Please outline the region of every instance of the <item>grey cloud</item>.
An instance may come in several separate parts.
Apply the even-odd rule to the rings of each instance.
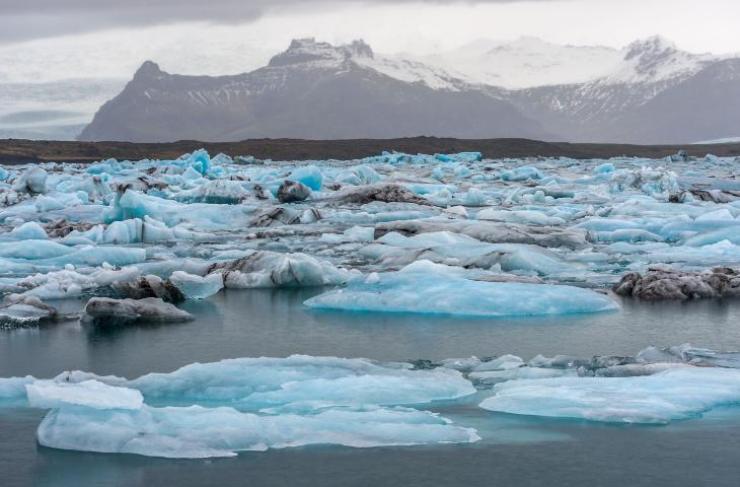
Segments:
[[[313,8],[327,8],[338,5],[363,5],[400,3],[397,0],[186,0],[0,0],[0,17],[3,21],[3,27],[0,31],[0,44],[39,38],[101,30],[118,27],[146,26],[198,20],[226,23],[249,22],[270,11]],[[521,0],[399,0],[403,2],[421,1],[432,4],[512,3]]]

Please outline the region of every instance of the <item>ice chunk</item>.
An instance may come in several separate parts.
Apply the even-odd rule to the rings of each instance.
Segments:
[[[81,406],[96,409],[127,409],[136,410],[141,408],[143,404],[143,396],[138,390],[121,387],[115,387],[93,380],[89,380],[76,383],[69,383],[50,381],[36,381],[25,386],[29,403],[33,407],[49,409],[67,406]]]
[[[113,222],[107,226],[98,225],[84,232],[75,233],[75,236],[83,237],[95,243],[116,244],[147,243],[155,243],[182,240],[202,240],[213,237],[210,234],[192,231],[178,226],[169,229],[164,223],[145,215],[144,218],[136,218]]]
[[[21,326],[36,325],[43,322],[56,320],[59,317],[57,309],[48,305],[35,296],[26,296],[18,294],[10,294],[5,297],[0,308],[0,325],[9,326]]]
[[[305,185],[301,183],[288,180],[285,180],[278,188],[276,196],[281,203],[288,203],[304,201],[311,195],[311,190]]]
[[[443,418],[428,412],[397,408],[368,408],[361,410],[330,410],[307,416],[295,415],[265,416],[242,412],[226,407],[210,409],[195,406],[184,408],[173,407],[155,408],[145,406],[139,410],[111,410],[99,411],[81,408],[64,408],[50,412],[39,426],[37,436],[40,444],[51,448],[110,453],[130,453],[149,456],[175,458],[201,458],[234,456],[239,451],[263,451],[268,449],[323,444],[331,444],[352,447],[403,446],[440,443],[470,443],[479,440],[475,430],[452,425]]]
[[[418,196],[408,189],[398,184],[374,184],[340,191],[335,199],[344,203],[367,204],[373,202],[378,202],[391,203],[395,202],[402,203],[413,203],[421,205],[428,205],[429,203],[425,198]]]
[[[26,385],[33,383],[36,379],[31,376],[27,376],[21,377],[0,378],[0,405],[5,405],[9,402],[13,404],[20,402],[25,402],[26,398]]]
[[[644,275],[634,272],[626,273],[614,287],[614,291],[619,295],[635,297],[647,300],[682,300],[706,298],[735,297],[740,296],[740,271],[729,268],[716,268],[709,271],[697,272],[683,271],[661,268],[651,268]]]
[[[316,165],[305,166],[299,167],[293,170],[288,177],[288,179],[302,184],[314,191],[318,191],[321,190],[323,182],[323,176],[321,171]]]
[[[535,179],[542,179],[542,173],[536,167],[530,166],[520,166],[510,170],[504,171],[501,175],[501,179],[505,181],[511,181],[513,182],[530,180]]]
[[[561,225],[565,223],[565,219],[554,216],[549,216],[539,211],[530,210],[522,211],[506,211],[489,208],[479,212],[477,216],[479,220],[490,220],[529,224],[540,225]]]
[[[366,165],[359,165],[347,169],[341,172],[334,177],[335,181],[346,184],[356,185],[375,184],[381,180],[381,176],[372,168]]]
[[[472,356],[468,358],[453,358],[442,360],[441,364],[442,366],[463,372],[469,372],[481,363],[481,361],[478,357]]]
[[[43,240],[48,238],[46,231],[36,221],[29,221],[15,228],[9,233],[9,237],[18,240]]]
[[[36,296],[42,299],[56,299],[80,296],[84,290],[96,287],[95,279],[90,276],[83,275],[71,270],[65,270],[67,269],[43,274],[38,274],[32,275],[18,281],[17,286],[28,289],[25,294],[31,296]]]
[[[71,269],[67,269],[41,274],[30,275],[18,281],[17,286],[26,290],[23,295],[36,296],[42,299],[60,299],[80,296],[85,292],[99,287],[108,286],[124,281],[129,281],[135,279],[141,273],[135,266],[117,270],[105,268],[99,269],[89,274],[81,274]]]
[[[211,160],[208,152],[204,149],[200,149],[195,151],[190,154],[186,154],[180,158],[188,162],[186,163],[195,170],[202,175],[206,175],[211,167]]]
[[[463,195],[461,199],[463,205],[472,207],[483,206],[487,203],[487,197],[483,192],[476,188],[472,187]]]
[[[520,367],[498,370],[478,371],[474,371],[469,374],[469,378],[474,381],[478,387],[489,387],[495,384],[512,380],[537,379],[562,377],[578,375],[576,369],[566,369],[544,368],[524,366]]]
[[[31,405],[53,409],[40,424],[37,435],[41,445],[61,449],[183,458],[231,456],[237,451],[260,450],[318,444],[334,444],[355,447],[475,442],[479,439],[475,430],[454,425],[434,413],[399,407],[404,404],[422,404],[437,400],[454,399],[473,394],[476,389],[457,371],[445,368],[414,370],[407,364],[382,364],[363,359],[343,359],[328,357],[291,356],[287,358],[254,358],[234,359],[208,364],[192,364],[171,373],[152,373],[130,381],[115,377],[99,377],[79,372],[65,373],[50,381],[27,379],[0,380],[0,393],[7,388],[6,396],[17,399],[20,387],[26,386]]]
[[[76,249],[48,240],[27,240],[20,242],[0,242],[0,257],[31,260],[38,259],[45,259],[58,257],[73,253]]]
[[[256,251],[243,258],[233,261],[215,264],[209,269],[209,273],[218,272],[223,274],[224,287],[229,288],[293,287],[331,285],[342,284],[358,276],[359,272],[345,270],[334,266],[330,263],[302,253],[283,254],[266,251]]]
[[[217,180],[209,181],[191,190],[181,191],[175,195],[178,201],[190,203],[196,202],[214,204],[238,204],[249,198],[250,194],[241,181],[222,180],[218,179]]]
[[[740,370],[699,367],[679,367],[648,376],[609,378],[596,377],[519,380],[506,382],[493,387],[494,395],[486,399],[479,406],[492,411],[537,416],[574,418],[605,422],[666,424],[671,421],[696,417],[716,407],[740,402]]]
[[[133,280],[123,280],[112,283],[113,289],[125,297],[138,300],[145,298],[159,298],[168,303],[178,303],[184,301],[186,297],[182,291],[169,280],[165,280],[155,275],[145,275]]]
[[[44,193],[46,190],[46,182],[48,175],[47,171],[40,167],[36,166],[32,166],[23,173],[16,181],[13,185],[13,190],[20,192],[26,192],[34,194]]]
[[[459,372],[442,368],[430,370],[412,370],[400,364],[385,365],[364,359],[347,359],[295,355],[287,358],[250,358],[232,359],[206,364],[192,364],[170,373],[152,373],[130,381],[126,385],[142,391],[148,402],[171,404],[229,405],[240,409],[259,410],[263,408],[301,410],[313,409],[328,406],[346,406],[367,404],[384,405],[409,405],[463,397],[474,393],[475,389]]]
[[[90,298],[85,307],[86,317],[95,324],[118,324],[141,321],[170,323],[188,321],[193,319],[192,315],[159,298],[127,299],[117,299],[101,297]]]
[[[311,308],[357,311],[400,312],[498,317],[585,313],[618,310],[616,303],[607,296],[585,289],[570,286],[500,282],[484,282],[467,279],[450,267],[428,263],[421,268],[417,265],[395,272],[381,274],[378,283],[355,281],[346,288],[327,292],[308,300],[304,303]]]
[[[507,370],[519,368],[524,366],[524,362],[520,357],[508,354],[480,364],[474,369],[474,372]]]
[[[222,273],[214,273],[203,277],[191,274],[181,271],[176,271],[170,276],[170,280],[187,298],[194,299],[201,299],[206,298],[215,294],[222,289],[224,285]]]

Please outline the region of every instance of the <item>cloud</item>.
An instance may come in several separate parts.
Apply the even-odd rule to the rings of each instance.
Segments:
[[[288,12],[300,9],[330,8],[340,6],[409,3],[426,3],[438,5],[488,3],[514,3],[532,0],[339,0],[127,0],[0,0],[0,18],[4,19],[0,35],[0,43],[6,43],[123,27],[134,27],[167,24],[191,21],[206,21],[218,23],[245,23],[256,19],[267,13]]]

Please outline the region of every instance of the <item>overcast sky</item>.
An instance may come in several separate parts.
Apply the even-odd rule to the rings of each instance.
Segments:
[[[367,0],[363,1],[281,0],[0,0],[0,81],[25,81],[80,77],[127,77],[144,59],[152,59],[173,72],[218,74],[246,71],[264,63],[270,55],[285,48],[291,38],[309,36],[336,43],[363,37],[378,52],[423,54],[456,47],[480,38],[504,40],[533,35],[557,43],[597,44],[621,47],[633,40],[659,33],[691,52],[740,52],[740,0],[551,0],[413,1]]]

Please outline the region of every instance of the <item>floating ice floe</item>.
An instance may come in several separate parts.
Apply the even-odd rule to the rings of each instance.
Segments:
[[[450,369],[414,370],[406,363],[382,364],[362,359],[343,359],[324,357],[293,356],[283,359],[235,359],[209,364],[193,364],[168,374],[150,374],[131,381],[115,377],[101,377],[79,372],[65,373],[52,380],[38,380],[31,378],[0,379],[0,401],[16,405],[25,399],[28,405],[51,410],[40,424],[37,435],[40,445],[62,449],[181,458],[232,456],[238,451],[261,450],[317,444],[332,444],[357,447],[475,442],[479,439],[475,430],[456,425],[434,413],[402,406],[424,404],[439,400],[451,400],[473,394],[476,389],[458,372]]]
[[[740,370],[734,369],[690,367],[685,366],[671,369],[647,376],[608,378],[600,377],[572,377],[510,381],[495,385],[492,397],[486,399],[480,404],[482,408],[493,411],[524,415],[583,419],[595,421],[623,423],[652,423],[663,424],[671,421],[696,417],[713,408],[740,403]]]
[[[46,322],[52,322],[60,318],[58,311],[53,307],[45,303],[36,296],[27,296],[16,294],[10,294],[5,297],[0,307],[0,329],[4,326],[22,326],[35,325]]]
[[[488,282],[467,278],[460,269],[420,260],[397,272],[380,274],[377,280],[355,281],[345,288],[327,292],[306,301],[306,305],[312,308],[354,311],[393,312],[460,315],[488,317],[549,315],[560,314],[591,313],[618,310],[617,304],[607,296],[590,290],[570,286],[508,282]]]
[[[677,271],[671,269],[657,268],[651,268],[644,276],[639,273],[629,273],[623,276],[620,282],[614,286],[614,291],[618,294],[648,300],[682,300],[708,298],[740,298],[740,271],[729,268],[716,268],[709,271],[699,272]]]
[[[85,307],[85,319],[97,324],[114,325],[138,321],[160,323],[172,323],[188,321],[193,319],[192,315],[159,298],[150,297],[139,299],[118,299],[102,297],[96,297],[89,299]]]
[[[289,254],[283,254],[265,251],[257,251],[237,260],[213,264],[208,270],[208,274],[219,273],[222,277],[224,287],[230,288],[298,287],[305,286],[318,286],[342,284],[354,278],[358,277],[358,273],[335,267],[331,264],[301,253]]]

